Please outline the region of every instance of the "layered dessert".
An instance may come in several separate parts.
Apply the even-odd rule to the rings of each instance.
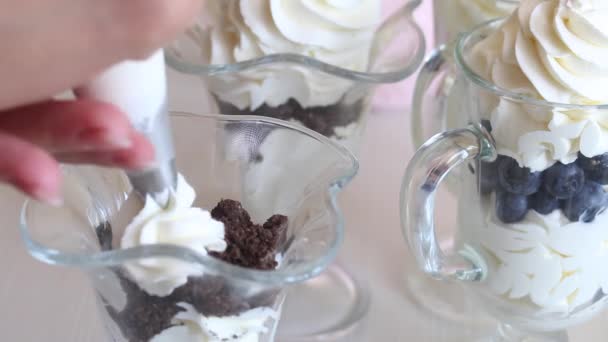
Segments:
[[[499,156],[494,162],[479,164],[479,188],[482,200],[482,217],[472,218],[470,210],[461,216],[461,228],[466,236],[463,240],[473,242],[488,262],[487,287],[494,295],[514,306],[529,309],[539,314],[553,313],[559,317],[582,316],[581,310],[608,294],[608,271],[605,267],[608,260],[608,196],[606,190],[608,183],[608,110],[591,106],[541,105],[488,93],[477,100],[486,116],[481,122],[494,138]],[[541,101],[577,105],[608,104],[608,70],[603,57],[608,50],[608,27],[604,23],[608,18],[608,2],[587,0],[523,0],[518,10],[490,35],[476,44],[469,56],[468,63],[479,75],[499,87]]]
[[[492,19],[504,17],[512,13],[518,5],[519,0],[434,0],[435,36],[436,44],[446,43],[456,39],[458,34],[467,31],[480,24]]]
[[[375,30],[381,20],[381,0],[329,1],[318,2],[299,0],[229,0],[225,1],[207,1],[204,11],[209,19],[205,26],[197,27],[189,33],[201,46],[204,63],[219,65],[232,64],[277,54],[292,54],[308,58],[353,71],[367,71],[370,60],[371,48]],[[207,81],[210,92],[214,95],[223,114],[260,115],[298,123],[329,137],[344,139],[356,133],[362,113],[366,110],[369,88],[352,81],[322,72],[302,64],[285,63],[278,61],[269,64],[248,67],[243,70],[208,76]]]
[[[255,290],[250,289],[225,275],[214,273],[201,265],[176,259],[155,257],[135,259],[114,270],[120,281],[120,286],[126,297],[126,304],[119,308],[106,302],[104,307],[127,341],[147,341],[156,342],[179,341],[258,341],[278,319],[276,308],[278,289]],[[115,219],[97,227],[97,235],[102,249],[129,248],[154,244],[169,244],[188,248],[202,255],[208,255],[231,264],[258,270],[272,270],[278,267],[281,255],[278,249],[284,244],[288,224],[287,217],[273,214],[263,225],[253,223],[249,215],[238,201],[222,199],[211,212],[193,206],[196,193],[180,174],[175,193],[171,194],[167,208],[161,208],[153,199],[147,198],[143,204],[134,194],[124,203]]]

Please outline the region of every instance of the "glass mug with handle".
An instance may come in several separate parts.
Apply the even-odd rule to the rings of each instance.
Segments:
[[[588,158],[574,148],[584,144],[585,138],[575,137],[569,150],[559,150],[558,146],[549,147],[547,135],[564,133],[553,130],[537,131],[546,138],[534,140],[534,134],[519,136],[516,118],[529,117],[566,117],[575,124],[590,125],[608,111],[608,106],[591,106],[550,103],[502,89],[476,74],[468,63],[465,53],[500,25],[500,20],[483,25],[461,38],[456,47],[455,56],[458,84],[463,95],[456,109],[469,124],[463,128],[440,133],[429,140],[419,149],[409,164],[403,181],[401,197],[402,225],[406,239],[419,267],[426,273],[439,280],[451,280],[464,285],[471,299],[501,323],[493,339],[503,341],[537,340],[567,341],[566,329],[592,318],[604,309],[608,302],[608,219],[608,194],[604,189],[608,173],[602,160],[606,155]],[[460,166],[466,167],[458,183],[458,202],[454,253],[443,251],[437,241],[433,216],[437,188],[451,172]],[[519,142],[519,154],[510,154],[503,144],[507,138]],[[549,164],[546,168],[538,167],[529,161],[537,157]],[[523,153],[523,166],[516,160]],[[555,163],[550,156],[562,156]]]

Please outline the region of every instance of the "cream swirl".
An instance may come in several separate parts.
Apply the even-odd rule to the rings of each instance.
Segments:
[[[189,342],[214,342],[231,341],[254,342],[259,341],[259,335],[268,331],[265,325],[269,319],[278,319],[278,315],[276,311],[266,307],[256,308],[246,311],[234,316],[218,317],[207,317],[197,312],[196,309],[187,303],[179,303],[177,304],[185,310],[176,314],[172,321],[175,325],[166,329],[151,339],[151,342],[172,342],[176,341]]]
[[[175,194],[171,194],[167,208],[162,208],[150,197],[146,198],[145,205],[126,228],[121,241],[121,248],[125,249],[137,246],[157,244],[170,244],[189,248],[201,254],[206,255],[208,251],[225,251],[226,243],[224,239],[224,224],[213,219],[209,212],[200,208],[192,207],[196,195],[194,190],[180,174]],[[125,266],[131,276],[141,289],[152,295],[161,296],[169,295],[174,289],[186,283],[188,276],[202,275],[202,267],[179,260],[168,258],[143,258],[136,261],[127,262]]]
[[[475,46],[468,63],[483,77],[503,88],[551,102],[586,105],[608,103],[608,94],[603,90],[608,84],[608,67],[602,63],[608,54],[608,2],[593,0],[527,0],[522,2],[520,7],[498,30]],[[507,104],[507,100],[501,100],[491,119],[499,152],[513,156],[522,164],[536,170],[542,170],[550,166],[556,161],[571,162],[579,151],[587,157],[591,157],[608,152],[608,111],[593,109],[564,109],[513,103]],[[511,117],[518,123],[508,122]]]
[[[220,5],[212,4],[207,10],[211,17],[219,18],[208,29],[198,30],[206,62],[213,64],[229,64],[277,53],[292,53],[310,57],[351,70],[362,71],[367,69],[374,30],[381,18],[381,2],[377,0],[240,0],[227,1]],[[232,103],[240,109],[255,109],[265,103],[276,107],[293,97],[304,107],[329,105],[337,102],[353,86],[352,82],[319,72],[313,72],[302,66],[286,64],[265,66],[236,74],[210,77],[208,83],[211,91],[224,101]]]

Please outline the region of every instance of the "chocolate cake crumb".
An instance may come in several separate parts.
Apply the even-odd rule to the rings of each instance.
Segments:
[[[265,270],[275,269],[277,265],[275,258],[276,252],[286,235],[288,222],[287,217],[280,215],[275,215],[268,219],[264,225],[252,224],[249,214],[244,210],[239,202],[232,200],[223,200],[210,212],[213,218],[224,223],[225,229],[225,238],[228,246],[224,252],[212,252],[211,255],[230,263],[244,267]]]
[[[127,303],[124,309],[119,312],[113,308],[110,304],[105,303],[106,308],[111,318],[116,322],[125,338],[131,342],[147,342],[155,336],[172,325],[171,321],[176,314],[184,309],[176,305],[181,301],[176,301],[173,296],[161,297],[150,295],[139,288],[139,286],[132,281],[119,270],[115,271],[120,280],[122,288],[127,297]]]
[[[276,107],[269,106],[265,103],[253,111],[248,109],[241,110],[232,104],[220,100],[216,98],[220,113],[228,115],[255,115],[269,117],[287,121],[293,119],[298,121],[304,126],[328,137],[336,136],[335,128],[344,127],[360,119],[363,107],[363,100],[357,101],[350,105],[340,103],[335,105],[310,107],[304,108],[295,99],[291,98],[285,103]]]
[[[272,305],[279,291],[273,290],[259,293],[249,298],[238,297],[230,287],[230,283],[220,276],[206,275],[199,277],[189,277],[187,283],[175,289],[169,296],[163,297],[149,295],[130,279],[123,268],[113,270],[120,280],[121,286],[127,297],[126,306],[119,312],[108,303],[104,302],[109,315],[117,324],[125,338],[132,342],[146,342],[155,336],[173,325],[172,320],[175,315],[184,310],[178,303],[189,303],[202,315],[221,317],[235,315],[254,308]],[[276,268],[275,256],[279,247],[284,243],[288,222],[287,216],[274,215],[262,225],[253,224],[249,215],[236,200],[221,200],[211,213],[215,219],[223,222],[225,226],[227,249],[225,253],[212,253],[212,255],[228,262],[245,267],[267,270]],[[96,227],[96,233],[103,250],[112,249],[112,227],[108,222]]]
[[[100,243],[100,247],[102,251],[107,251],[112,249],[112,241],[113,237],[111,225],[107,221],[102,223],[94,229],[96,233],[98,239]]]

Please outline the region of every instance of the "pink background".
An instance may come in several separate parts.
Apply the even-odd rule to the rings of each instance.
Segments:
[[[417,73],[404,81],[397,83],[385,85],[380,87],[374,101],[374,106],[379,110],[398,110],[408,108],[411,101],[411,96]],[[434,45],[432,41],[433,32],[432,1],[423,1],[415,14],[416,21],[421,26],[425,33],[426,41],[426,46],[427,52],[431,50]],[[390,13],[405,2],[402,0],[386,0],[387,7],[386,12]]]

